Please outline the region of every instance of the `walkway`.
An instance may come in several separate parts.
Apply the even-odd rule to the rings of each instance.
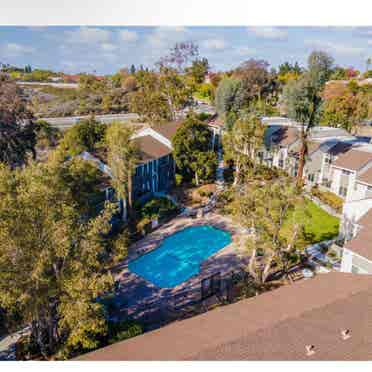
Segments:
[[[2,338],[0,338],[0,361],[12,361],[16,360],[16,349],[15,351],[16,346],[15,345],[19,338],[23,335],[30,331],[28,327],[24,328],[24,329],[6,336]]]
[[[223,159],[222,146],[219,146],[218,151],[218,163],[216,179],[217,191],[222,191],[224,187],[224,163]]]
[[[115,278],[119,285],[116,294],[115,303],[118,308],[114,317],[120,318],[128,316],[132,318],[151,321],[155,318],[166,308],[174,310],[182,309],[190,304],[200,300],[201,293],[200,288],[202,279],[220,271],[221,278],[235,271],[243,270],[247,263],[247,258],[238,248],[244,246],[240,241],[244,238],[239,229],[235,228],[227,218],[213,213],[209,213],[205,216],[195,219],[183,217],[178,217],[153,232],[130,247],[128,258],[115,268]],[[199,274],[173,288],[159,288],[151,283],[128,270],[128,262],[158,247],[164,238],[187,227],[208,224],[231,232],[233,242],[203,262],[201,265]]]

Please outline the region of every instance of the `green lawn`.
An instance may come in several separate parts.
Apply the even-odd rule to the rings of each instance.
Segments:
[[[299,221],[304,224],[305,232],[305,239],[298,244],[299,248],[307,245],[334,238],[338,235],[339,223],[339,219],[330,215],[311,201],[306,199],[305,205],[297,209],[288,216],[288,220],[283,229],[283,235],[291,235],[292,227],[295,221]]]

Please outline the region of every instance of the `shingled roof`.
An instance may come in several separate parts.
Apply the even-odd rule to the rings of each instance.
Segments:
[[[172,140],[178,128],[182,126],[183,122],[179,121],[172,121],[174,122],[169,122],[161,124],[159,124],[153,127],[154,130],[159,133],[165,137],[169,140]]]
[[[371,246],[372,238],[372,209],[371,209],[361,217],[357,222],[360,227],[359,231],[353,239],[349,241],[345,244],[345,248],[350,250],[359,255],[371,261],[372,261],[372,244]]]
[[[370,227],[368,228],[362,227],[355,237],[351,240],[345,244],[345,248],[367,259],[368,260],[372,261],[372,248],[371,244],[372,240],[372,231]]]
[[[364,166],[369,162],[372,161],[372,152],[353,149],[350,150],[340,155],[338,159],[333,163],[334,166],[339,167],[350,170],[356,171],[360,169]]]
[[[372,168],[370,168],[368,169],[362,173],[357,177],[357,180],[367,184],[370,185],[372,185]]]
[[[326,274],[320,274],[313,279],[306,280],[271,291],[256,297],[240,301],[234,304],[220,307],[201,315],[182,321],[174,322],[169,325],[134,338],[111,345],[82,356],[77,359],[90,361],[101,360],[364,360],[371,359],[372,325],[370,318],[372,311],[372,282],[370,277],[345,273],[334,272]],[[306,355],[306,345],[314,345],[315,353],[311,356]],[[351,336],[347,341],[342,338],[341,331],[349,328]]]
[[[133,140],[137,146],[139,150],[140,154],[140,162],[144,163],[153,160],[158,159],[164,156],[169,155],[172,151],[171,149],[150,135],[138,137]]]
[[[299,132],[297,128],[291,127],[281,127],[281,128],[274,132],[272,136],[272,140],[274,144],[282,146],[288,146],[292,144],[298,140],[299,138]]]

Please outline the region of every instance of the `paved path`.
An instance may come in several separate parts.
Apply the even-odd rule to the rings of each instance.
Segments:
[[[24,328],[24,329],[14,333],[6,336],[2,338],[0,338],[0,361],[12,361],[16,360],[15,347],[15,345],[18,340],[22,335],[26,334],[29,330],[28,328]]]
[[[61,129],[67,129],[71,127],[80,121],[89,118],[88,114],[83,116],[58,117],[52,117],[40,118],[40,120],[46,121],[53,127]],[[109,124],[115,121],[124,122],[131,122],[139,119],[138,114],[132,113],[127,113],[125,114],[118,114],[96,115],[95,118],[96,120],[104,124]],[[138,126],[143,126],[143,123],[138,123]]]
[[[217,173],[216,177],[217,191],[222,191],[224,187],[224,163],[223,159],[222,146],[219,146],[218,153],[218,162]]]
[[[56,88],[67,89],[65,88],[73,89],[77,89],[78,87],[78,83],[71,83],[51,82],[31,82],[17,81],[16,83],[17,85],[26,86],[50,86]]]
[[[244,246],[240,241],[244,238],[240,229],[233,226],[228,218],[209,212],[206,216],[195,219],[183,217],[178,217],[174,219],[169,223],[164,225],[130,247],[129,251],[128,258],[115,269],[115,277],[119,283],[119,289],[116,294],[117,303],[120,307],[119,313],[115,314],[119,317],[128,315],[137,319],[149,318],[163,307],[168,306],[175,308],[181,308],[189,303],[200,299],[200,290],[201,278],[209,276],[217,272],[221,272],[221,278],[231,273],[233,271],[240,271],[245,267],[247,258],[238,248]],[[159,288],[151,283],[128,270],[128,262],[158,247],[158,246],[164,238],[186,227],[207,224],[232,232],[233,242],[203,262],[201,266],[199,274],[173,288]],[[124,307],[119,305],[124,303]]]

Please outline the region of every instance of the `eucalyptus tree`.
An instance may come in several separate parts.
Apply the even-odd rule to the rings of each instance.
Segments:
[[[22,324],[31,324],[31,343],[46,360],[51,357],[62,358],[98,347],[100,343],[99,339],[108,331],[103,307],[96,299],[113,287],[113,278],[108,270],[115,261],[116,251],[106,238],[111,229],[110,221],[115,207],[109,204],[95,219],[83,220],[78,209],[70,188],[63,182],[56,167],[59,163],[50,163],[36,164],[32,163],[25,168],[12,170],[4,164],[0,165],[0,306],[10,312],[15,308]]]
[[[132,139],[133,131],[120,123],[113,123],[107,128],[104,142],[107,149],[107,163],[111,171],[111,184],[115,191],[117,196],[123,203],[123,219],[127,219],[127,200],[131,201],[130,194],[131,178],[133,174],[139,155],[138,149]]]
[[[234,216],[239,222],[243,226],[253,231],[252,237],[247,239],[247,245],[250,255],[250,261],[247,269],[257,285],[259,287],[265,284],[269,275],[273,263],[276,262],[282,269],[286,276],[290,267],[291,255],[296,251],[296,244],[302,236],[303,226],[294,219],[294,213],[295,208],[300,206],[304,201],[300,188],[295,185],[288,177],[283,177],[269,182],[254,181],[244,185],[236,191],[232,209]],[[289,235],[283,234],[283,228],[288,222],[289,218],[294,227]],[[258,258],[258,250],[263,254],[261,259]]]
[[[258,159],[257,158],[257,152],[262,147],[264,139],[264,131],[265,129],[259,117],[251,113],[241,114],[239,119],[236,121],[231,130],[226,132],[223,137],[224,157],[226,161],[232,161],[235,166],[234,187],[240,182],[242,174],[250,171],[250,174],[254,174]]]
[[[200,181],[208,181],[214,178],[217,165],[217,158],[215,153],[211,150],[212,138],[212,134],[205,124],[200,121],[193,116],[189,116],[184,122],[182,126],[178,128],[175,135],[172,140],[174,158],[179,172],[181,173],[185,180],[189,181],[193,179],[198,186]]]
[[[333,58],[326,53],[321,51],[313,51],[308,58],[308,68],[306,72],[302,74],[300,78],[296,80],[292,80],[284,87],[283,94],[283,100],[287,108],[289,117],[297,121],[300,125],[300,132],[301,146],[299,158],[299,164],[297,176],[298,183],[302,182],[304,168],[308,149],[307,146],[309,135],[312,128],[319,122],[322,106],[322,92],[324,87],[332,72]]]
[[[36,155],[34,148],[36,144],[36,130],[33,119],[33,115],[29,110],[24,99],[22,89],[18,86],[5,74],[1,73],[0,76],[0,162],[4,162],[11,166],[23,165],[30,153],[34,158]]]

